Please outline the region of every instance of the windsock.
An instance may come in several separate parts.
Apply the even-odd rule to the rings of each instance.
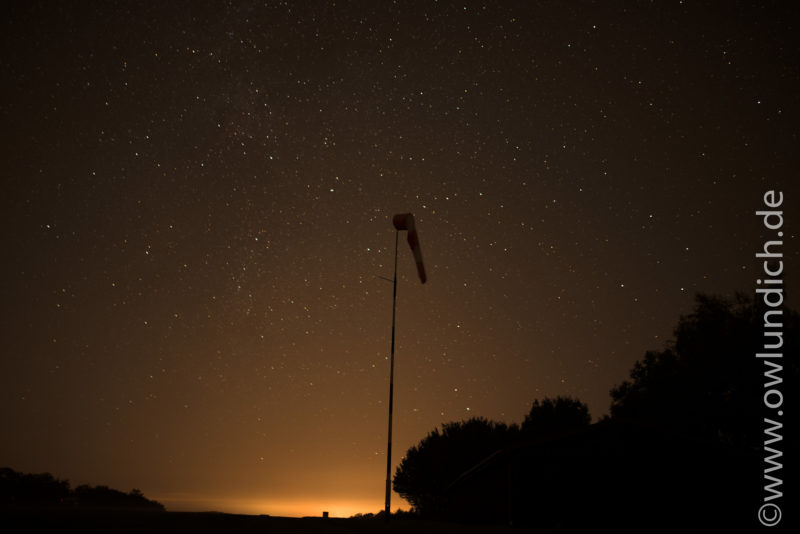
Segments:
[[[415,228],[413,215],[409,212],[404,214],[397,214],[393,216],[393,223],[396,230],[407,230],[408,234],[407,239],[415,260],[420,280],[424,284],[427,280],[420,246],[418,236]]]

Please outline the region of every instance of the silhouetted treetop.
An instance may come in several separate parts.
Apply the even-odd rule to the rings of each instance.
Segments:
[[[564,396],[558,396],[554,398],[545,398],[541,401],[535,400],[521,427],[521,433],[524,438],[533,438],[580,429],[588,426],[591,422],[588,406],[577,399]]]

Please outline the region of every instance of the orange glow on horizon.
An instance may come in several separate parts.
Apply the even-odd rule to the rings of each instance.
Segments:
[[[260,498],[203,497],[186,494],[167,494],[161,496],[153,495],[154,499],[164,504],[168,511],[175,512],[218,512],[235,514],[258,515],[263,514],[282,517],[321,517],[323,511],[327,511],[330,517],[350,517],[356,514],[377,513],[383,509],[383,502],[382,498],[348,499],[333,499],[317,498],[299,499],[264,497]]]

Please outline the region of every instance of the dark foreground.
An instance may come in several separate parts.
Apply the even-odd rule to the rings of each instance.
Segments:
[[[291,518],[210,513],[97,511],[18,511],[0,511],[0,532],[39,532],[122,533],[207,533],[316,534],[380,533],[461,534],[509,534],[594,533],[643,532],[642,530],[570,529],[527,529],[490,525],[470,525],[401,519],[386,523],[381,519]]]

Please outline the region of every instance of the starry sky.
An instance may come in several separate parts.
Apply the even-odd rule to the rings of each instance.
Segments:
[[[0,21],[2,216],[0,408],[0,464],[25,472],[48,472],[72,482],[140,489],[172,510],[213,510],[281,515],[343,515],[381,510],[384,497],[392,287],[395,213],[413,212],[429,278],[421,285],[403,234],[399,250],[393,463],[437,425],[475,416],[519,424],[535,399],[568,394],[587,402],[594,420],[609,412],[609,391],[648,349],[662,349],[697,293],[754,292],[763,229],[755,214],[769,188],[785,192],[788,302],[800,259],[792,213],[798,213],[798,131],[800,104],[799,16],[793,3],[602,2],[11,2]],[[392,508],[409,506],[395,494]]]

